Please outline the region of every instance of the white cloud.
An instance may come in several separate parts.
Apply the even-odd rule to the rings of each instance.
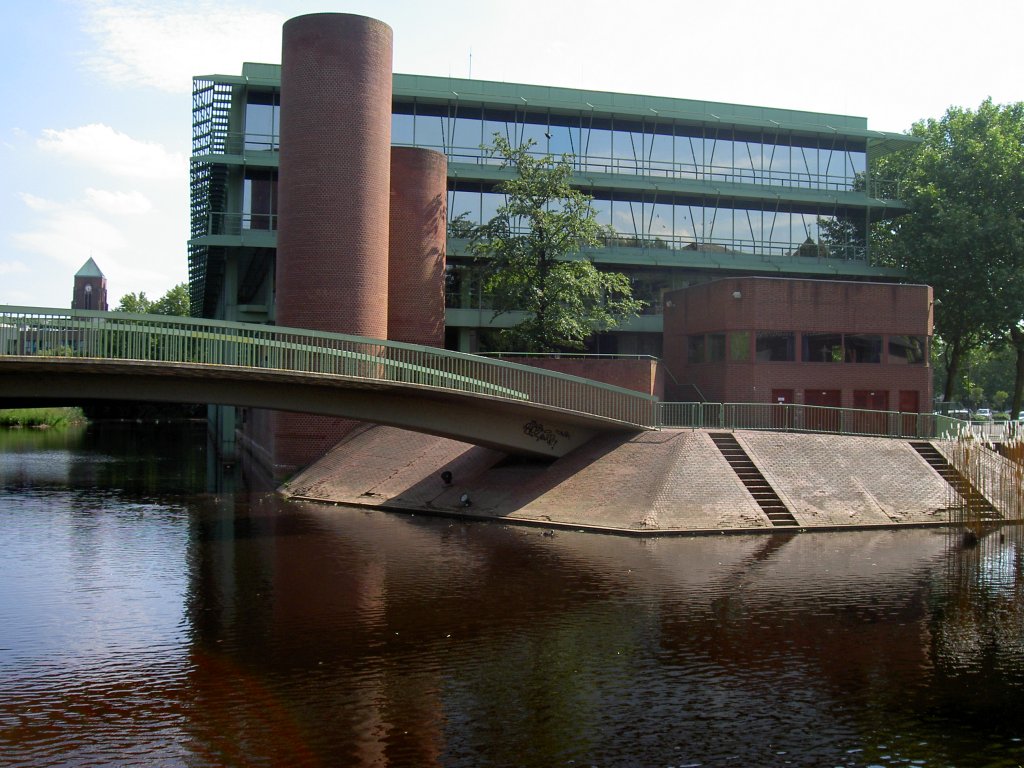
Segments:
[[[135,190],[129,192],[111,191],[88,188],[85,192],[87,202],[90,207],[104,213],[118,215],[135,215],[145,213],[152,210],[153,206],[150,200],[140,192]]]
[[[30,271],[27,266],[22,262],[16,260],[14,261],[0,262],[0,276],[15,274],[26,274]]]
[[[239,74],[242,61],[280,61],[282,15],[254,11],[243,4],[231,5],[203,0],[181,0],[156,4],[137,0],[87,0],[84,4],[88,29],[100,49],[86,59],[87,65],[109,81],[121,84],[150,87],[169,92],[186,93],[191,91],[191,77],[196,74]]]
[[[46,211],[46,216],[37,221],[32,229],[13,233],[11,238],[16,248],[69,266],[80,265],[90,254],[99,257],[107,256],[123,248],[126,241],[119,229],[92,212],[71,206],[52,204]]]
[[[37,140],[37,145],[45,151],[119,176],[156,179],[167,179],[183,177],[187,172],[187,158],[182,154],[170,152],[158,143],[137,140],[106,125],[96,123],[64,130],[44,129],[42,138]]]

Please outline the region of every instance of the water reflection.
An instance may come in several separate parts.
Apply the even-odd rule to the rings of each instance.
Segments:
[[[1017,765],[1024,753],[1017,710],[1022,702],[1021,529],[994,530],[971,549],[946,532],[918,530],[641,540],[457,522],[282,501],[266,493],[164,495],[173,472],[138,496],[123,490],[104,495],[85,474],[70,473],[67,486],[44,500],[31,485],[4,479],[7,504],[0,514],[3,590],[0,602],[0,749],[10,764],[544,765]],[[132,464],[136,458],[96,444],[97,455]]]

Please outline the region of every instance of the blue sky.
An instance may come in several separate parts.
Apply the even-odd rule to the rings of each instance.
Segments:
[[[650,0],[630,3],[521,0],[511,3],[465,0],[346,2],[195,0],[7,0],[0,10],[6,45],[0,47],[0,155],[3,171],[0,187],[0,304],[62,307],[70,304],[73,275],[91,255],[106,274],[111,305],[125,293],[143,291],[153,299],[187,277],[188,169],[191,77],[196,74],[239,73],[243,61],[280,61],[280,25],[294,14],[337,10],[374,16],[394,27],[395,71],[467,77],[471,55],[473,78],[557,85],[867,116],[870,128],[902,132],[916,119],[940,116],[950,104],[975,107],[988,95],[1000,103],[1024,100],[1023,2],[984,0],[971,4],[941,0],[869,0],[854,4],[817,0],[717,0]]]

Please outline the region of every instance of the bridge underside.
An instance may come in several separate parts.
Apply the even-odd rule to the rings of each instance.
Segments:
[[[417,385],[340,376],[200,364],[104,360],[84,358],[44,358],[29,356],[4,358],[0,365],[0,398],[6,407],[59,403],[70,405],[93,400],[111,400],[217,404],[319,414],[357,419],[450,438],[521,455],[555,458],[563,456],[604,432],[638,432],[635,426],[609,419],[573,413],[551,407]]]

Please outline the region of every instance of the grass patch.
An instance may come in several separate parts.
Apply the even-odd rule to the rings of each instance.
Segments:
[[[61,407],[59,408],[41,408],[0,410],[0,427],[7,428],[45,428],[64,427],[86,423],[87,420],[81,408],[75,407]]]

